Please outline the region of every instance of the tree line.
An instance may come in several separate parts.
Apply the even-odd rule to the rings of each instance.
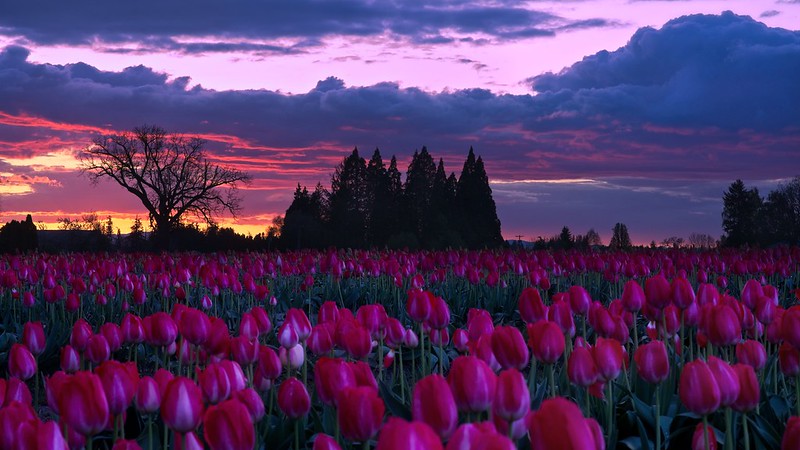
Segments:
[[[748,188],[742,180],[738,179],[731,184],[723,196],[722,227],[725,233],[722,240],[723,245],[732,247],[745,246],[766,246],[783,244],[800,245],[800,175],[769,192],[766,197],[762,197],[756,187]]]
[[[343,248],[472,248],[497,247],[504,244],[493,198],[483,160],[470,148],[459,177],[452,171],[448,176],[442,158],[437,164],[425,146],[419,151],[415,151],[403,180],[396,157],[392,155],[388,167],[377,147],[368,162],[359,153],[357,148],[338,165],[332,175],[329,190],[318,183],[313,190],[298,184],[291,204],[272,229],[271,236],[279,235],[279,245],[284,248],[321,248],[332,246]]]

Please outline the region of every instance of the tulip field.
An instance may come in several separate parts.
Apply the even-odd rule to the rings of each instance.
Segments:
[[[0,449],[380,449],[800,449],[800,247],[759,250],[663,250],[563,252],[514,250],[417,252],[391,251],[305,251],[282,253],[0,255]]]

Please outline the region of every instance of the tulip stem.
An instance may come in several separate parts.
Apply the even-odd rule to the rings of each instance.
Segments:
[[[745,450],[750,450],[749,428],[747,418],[747,414],[742,412],[743,432]]]
[[[152,449],[153,447],[153,422],[154,420],[151,414],[148,420],[148,440],[149,448]]]
[[[656,385],[655,390],[656,409],[655,410],[655,427],[656,441],[656,445],[655,450],[661,450],[661,428],[660,424],[661,402],[661,385],[660,383]]]
[[[370,449],[369,442],[370,441],[364,441],[362,445],[363,450],[368,450]]]
[[[733,450],[733,438],[732,421],[733,423],[732,416],[732,409],[729,407],[725,407],[725,422],[726,426],[725,441],[725,448],[728,450]]]
[[[611,449],[615,447],[612,444],[612,437],[613,415],[614,408],[613,407],[613,389],[612,382],[610,379],[607,385],[607,399],[606,397],[607,413],[606,421],[607,429],[607,437],[608,441],[606,447],[606,448]]]
[[[703,422],[704,444],[704,449],[706,450],[710,450],[710,447],[708,431],[708,420],[707,415],[703,415]]]
[[[298,419],[299,420],[295,420],[294,435],[295,433],[295,450],[299,450],[300,448],[300,428],[299,423],[300,425],[300,420]]]
[[[800,374],[798,374],[795,379],[796,401],[797,415],[800,415]]]
[[[401,399],[402,403],[405,404],[405,377],[403,367],[403,363],[402,346],[398,346],[399,367],[400,377]]]
[[[550,391],[551,397],[555,397],[556,395],[556,388],[555,383],[554,370],[553,368],[554,364],[548,364],[547,366],[549,383],[550,385]]]

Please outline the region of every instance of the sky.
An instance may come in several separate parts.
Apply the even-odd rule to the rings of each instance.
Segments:
[[[146,209],[132,196],[110,181],[94,185],[80,171],[78,156],[94,137],[149,124],[205,140],[210,160],[249,172],[254,181],[243,189],[243,211],[237,219],[222,217],[219,223],[253,235],[265,231],[273,217],[287,210],[296,183],[329,185],[334,167],[356,146],[366,158],[378,147],[386,160],[395,154],[403,171],[413,152],[424,146],[458,176],[470,145],[484,158],[504,236],[532,240],[557,234],[565,225],[578,235],[593,227],[607,244],[615,222],[625,223],[637,244],[696,233],[721,236],[722,193],[737,177],[765,193],[800,173],[800,0],[589,0],[539,1],[485,0],[291,0],[220,2],[210,0],[113,2],[35,0],[0,3],[0,222],[30,215],[44,227],[55,228],[58,218],[76,219],[89,212],[110,216],[124,234],[137,215],[146,221]]]

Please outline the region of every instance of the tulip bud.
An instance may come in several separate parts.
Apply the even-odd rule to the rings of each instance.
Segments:
[[[284,367],[288,367],[292,369],[296,369],[300,368],[303,364],[305,357],[304,351],[302,345],[299,344],[287,350],[285,347],[280,347],[279,352],[279,357],[281,362]]]
[[[86,352],[87,357],[92,363],[96,365],[110,358],[110,346],[104,336],[100,334],[94,334],[89,340]]]
[[[541,407],[529,418],[529,434],[531,438],[531,449],[567,448],[572,449],[595,449],[602,448],[603,442],[596,442],[596,436],[591,422],[583,417],[579,407],[573,403],[561,397],[555,397],[543,401]]]
[[[333,358],[321,357],[314,366],[314,379],[317,393],[321,401],[327,405],[335,405],[336,397],[337,393],[348,387],[355,386],[356,384],[355,376],[350,365],[343,360],[338,358]]]
[[[476,412],[488,410],[495,396],[496,388],[496,376],[488,364],[474,356],[460,356],[453,360],[447,379],[459,410],[465,412]]]
[[[43,327],[41,322],[26,322],[23,329],[22,343],[28,348],[33,355],[38,356],[44,352],[46,346],[46,342]]]
[[[778,355],[780,368],[785,377],[794,377],[800,375],[800,350],[787,342],[785,342],[780,346]]]
[[[495,398],[493,402],[493,409],[494,415],[503,419],[508,422],[513,422],[525,417],[530,410],[530,393],[526,381],[521,372],[513,368],[504,371],[500,373],[497,379],[497,385]]]
[[[234,397],[247,407],[250,414],[252,421],[257,423],[263,418],[266,413],[264,402],[257,392],[251,388],[246,388],[236,393]]]
[[[89,324],[83,319],[79,319],[73,326],[70,341],[70,345],[80,352],[84,351],[88,345],[89,340],[93,333]]]
[[[377,390],[371,387],[349,387],[340,393],[337,400],[338,404],[337,412],[342,435],[350,441],[365,442],[375,436],[382,423],[385,410],[384,402],[379,396]]]
[[[13,344],[9,353],[8,360],[8,371],[11,376],[23,380],[27,380],[35,374],[37,370],[36,360],[30,350],[26,346],[19,344]]]
[[[106,426],[110,418],[108,404],[100,377],[88,372],[78,372],[64,381],[57,395],[58,410],[62,413],[62,420],[66,421],[70,428],[85,436],[91,436],[103,430]]]
[[[317,434],[313,446],[313,450],[342,450],[341,448],[334,438],[328,435],[324,434]]]
[[[434,374],[421,379],[414,387],[412,399],[412,416],[415,421],[423,422],[430,426],[437,435],[443,440],[447,440],[455,430],[458,424],[458,414],[454,398],[446,379],[440,375]]]
[[[707,363],[709,368],[715,377],[720,393],[720,407],[727,407],[733,404],[739,396],[740,390],[739,380],[736,373],[728,363],[714,356],[709,356]]]
[[[134,402],[137,410],[141,413],[150,414],[158,411],[161,401],[161,396],[158,385],[153,377],[145,376],[140,379],[138,384]]]
[[[558,325],[552,322],[544,321],[539,321],[528,325],[528,343],[536,359],[547,364],[555,364],[561,357],[565,348],[565,337]]]
[[[255,433],[250,413],[244,404],[237,400],[231,399],[211,407],[205,412],[203,420],[203,434],[206,442],[212,450],[252,450],[255,444]]]
[[[616,379],[621,372],[624,361],[624,355],[622,346],[619,341],[603,338],[598,338],[592,350],[592,354],[600,376],[603,380],[608,381]]]
[[[165,424],[172,430],[179,433],[186,433],[195,429],[199,424],[203,410],[202,395],[200,388],[193,382],[189,379],[184,377],[176,377],[168,383],[164,392],[160,409],[162,418]]]
[[[394,450],[418,448],[429,450],[441,450],[442,446],[441,442],[431,427],[427,424],[423,422],[408,422],[402,419],[394,417],[389,419],[381,430],[378,440],[376,450]]]
[[[76,371],[80,370],[80,356],[77,350],[75,350],[71,345],[66,345],[61,349],[60,356],[60,365],[61,369],[68,373],[76,372]]]
[[[113,416],[119,415],[126,411],[128,407],[131,403],[136,393],[139,380],[139,374],[135,364],[131,362],[124,364],[117,361],[110,360],[102,363],[95,371],[100,378],[109,406],[109,413]]]
[[[704,428],[703,424],[702,422],[697,424],[692,439],[692,450],[717,450],[717,442],[715,434],[712,427],[710,425]],[[705,446],[706,438],[708,441],[708,447]]]
[[[666,347],[662,341],[655,340],[647,344],[638,347],[634,355],[634,359],[638,369],[639,376],[647,382],[653,384],[658,384],[664,381],[669,375],[670,368],[669,365],[669,360]]]
[[[715,377],[708,365],[703,361],[699,359],[688,363],[683,368],[680,376],[679,387],[679,395],[682,402],[689,410],[699,415],[707,415],[717,410],[720,405],[720,390]]]
[[[739,412],[745,412],[753,410],[758,406],[760,399],[760,386],[755,371],[752,366],[744,364],[736,364],[732,366],[737,376],[740,389],[738,397],[731,406],[735,410]]]
[[[509,326],[496,327],[491,335],[491,344],[492,352],[500,365],[504,369],[513,368],[522,369],[529,363],[529,351],[521,332],[517,328]]]
[[[589,348],[576,346],[570,355],[567,366],[568,377],[571,383],[585,388],[595,383],[599,377],[596,364]]]
[[[736,345],[736,357],[739,362],[745,364],[752,366],[757,371],[759,371],[765,367],[767,358],[766,351],[763,345],[759,341],[753,340],[748,340]]]
[[[310,398],[307,390],[304,384],[296,378],[292,377],[282,382],[278,392],[278,405],[287,417],[294,419],[298,419],[304,417],[310,410]]]

